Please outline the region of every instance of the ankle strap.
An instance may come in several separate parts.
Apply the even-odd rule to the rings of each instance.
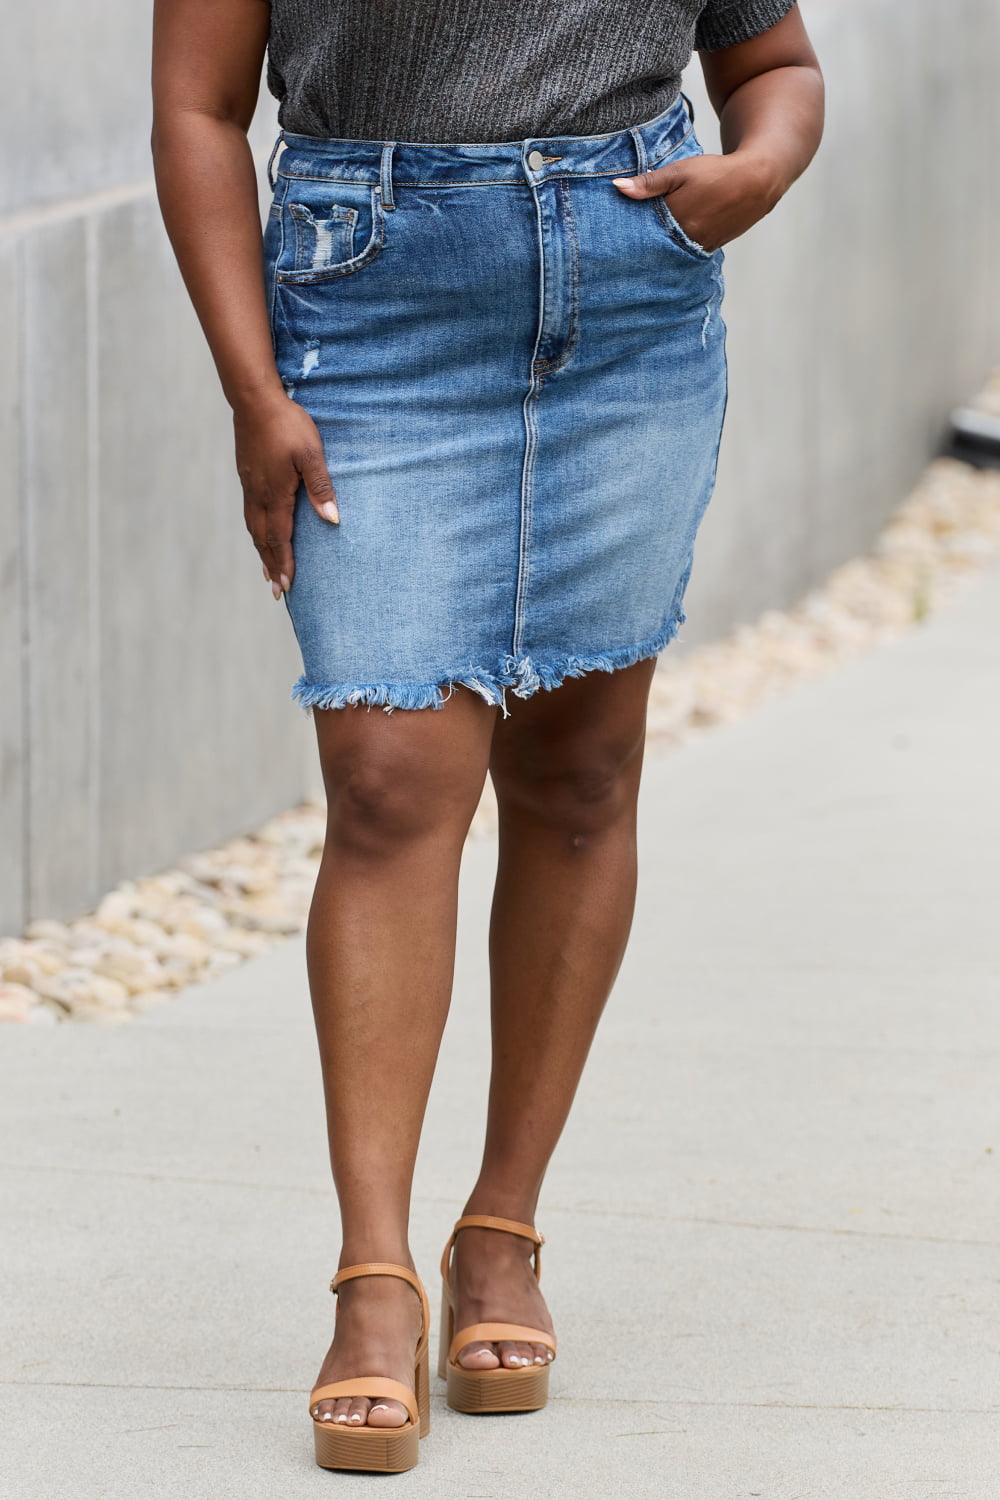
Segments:
[[[532,1226],[499,1217],[481,1214],[462,1215],[456,1223],[444,1250],[441,1263],[441,1273],[444,1281],[448,1282],[451,1255],[456,1236],[461,1229],[468,1227],[481,1227],[507,1232],[532,1241],[534,1247],[533,1254],[536,1279],[540,1280],[540,1250],[545,1238]]]
[[[416,1291],[421,1303],[422,1320],[418,1351],[426,1340],[430,1324],[429,1301],[423,1285],[417,1274],[406,1267],[392,1263],[361,1263],[339,1269],[330,1283],[330,1290],[336,1295],[344,1282],[361,1277],[370,1276],[393,1276],[406,1282]]]

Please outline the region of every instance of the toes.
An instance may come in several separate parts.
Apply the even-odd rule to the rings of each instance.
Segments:
[[[312,1415],[316,1420],[350,1426],[396,1427],[404,1425],[409,1419],[407,1411],[401,1403],[391,1400],[383,1400],[373,1403],[367,1398],[358,1397],[321,1401],[312,1408]]]
[[[391,1400],[381,1400],[372,1404],[368,1414],[368,1426],[386,1428],[403,1426],[409,1419],[408,1413],[401,1403]]]
[[[464,1368],[475,1369],[490,1369],[497,1368],[501,1362],[493,1345],[487,1342],[474,1342],[464,1347],[457,1356],[457,1363]]]
[[[365,1397],[355,1397],[350,1399],[347,1415],[347,1425],[352,1426],[359,1426],[365,1424],[371,1402]]]
[[[458,1355],[457,1364],[470,1369],[488,1369],[501,1367],[516,1369],[537,1364],[548,1364],[553,1354],[545,1345],[516,1341],[500,1341],[494,1344],[480,1342],[467,1345]]]
[[[520,1342],[500,1341],[497,1345],[501,1364],[508,1368],[520,1368],[534,1362],[530,1344]]]

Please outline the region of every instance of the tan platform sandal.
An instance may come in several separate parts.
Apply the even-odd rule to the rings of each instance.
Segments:
[[[388,1398],[403,1404],[409,1417],[403,1426],[384,1428],[357,1426],[313,1418],[316,1463],[324,1468],[395,1473],[411,1469],[418,1463],[420,1438],[428,1434],[430,1422],[428,1350],[429,1312],[428,1298],[419,1277],[406,1267],[389,1263],[364,1263],[339,1270],[329,1285],[335,1295],[343,1282],[359,1277],[377,1275],[398,1277],[414,1288],[421,1300],[421,1331],[416,1350],[413,1390],[400,1382],[381,1376],[365,1375],[315,1387],[310,1396],[310,1413],[318,1401],[349,1397]]]
[[[538,1328],[498,1322],[470,1325],[456,1331],[454,1305],[450,1282],[451,1255],[457,1233],[465,1227],[492,1228],[532,1240],[535,1275],[540,1281],[540,1253],[543,1237],[531,1226],[488,1215],[470,1214],[458,1220],[445,1247],[441,1264],[442,1284],[442,1317],[438,1375],[447,1380],[447,1399],[450,1407],[463,1413],[493,1413],[537,1410],[545,1406],[548,1396],[549,1366],[522,1366],[518,1368],[468,1369],[457,1363],[457,1355],[468,1344],[479,1341],[524,1341],[542,1344],[556,1353],[555,1336]]]

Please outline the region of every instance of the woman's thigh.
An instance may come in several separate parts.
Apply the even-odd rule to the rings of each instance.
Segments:
[[[440,709],[391,711],[360,706],[313,711],[331,831],[361,827],[390,840],[431,832],[437,826],[455,827],[471,819],[485,780],[496,710],[471,693],[457,689]]]
[[[540,691],[525,701],[514,701],[509,718],[497,722],[493,736],[490,770],[501,804],[506,800],[533,802],[554,817],[563,809],[578,816],[581,805],[634,799],[639,783],[649,690],[656,663],[655,658],[612,673],[596,671],[566,682],[554,691]]]

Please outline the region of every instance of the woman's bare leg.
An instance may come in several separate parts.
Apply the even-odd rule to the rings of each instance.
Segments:
[[[593,673],[515,705],[510,718],[496,724],[491,765],[500,811],[500,856],[491,927],[493,1064],[482,1170],[465,1209],[532,1223],[545,1169],[566,1120],[599,1019],[624,953],[633,914],[636,880],[636,805],[642,761],[648,693],[655,662],[649,661],[613,674]],[[531,1243],[503,1233],[471,1227],[457,1237],[454,1266],[458,1325],[505,1320],[552,1330],[530,1263]],[[522,1343],[476,1344],[461,1351],[460,1362],[473,1369],[547,1359],[543,1345]]]
[[[307,927],[307,960],[324,1082],[332,1164],[343,1228],[341,1265],[382,1260],[412,1266],[407,1234],[412,1174],[426,1102],[452,988],[458,873],[463,842],[485,780],[496,711],[472,694],[458,690],[440,710],[385,712],[354,708],[316,712],[317,736],[328,802],[327,838]],[[411,1385],[420,1306],[411,1288],[399,1280],[379,1277],[351,1280],[341,1289],[336,1336],[316,1383],[325,1383],[363,1374],[381,1374]],[[355,1399],[318,1403],[317,1412],[324,1419],[393,1427],[406,1419],[403,1407],[390,1402]]]

